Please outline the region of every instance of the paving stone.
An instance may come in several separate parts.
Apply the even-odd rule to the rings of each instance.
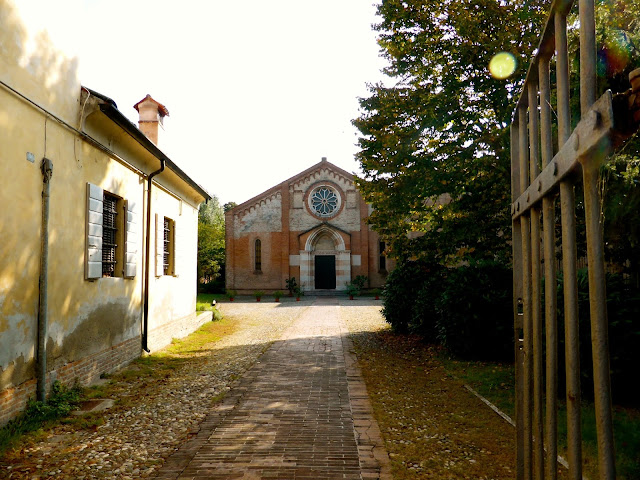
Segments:
[[[374,456],[375,444],[363,448],[358,439],[375,424],[369,405],[359,402],[355,419],[350,393],[366,397],[366,389],[355,367],[355,360],[344,346],[349,346],[346,328],[340,318],[338,301],[322,296],[303,314],[242,378],[239,384],[244,393],[232,410],[222,416],[215,412],[218,423],[208,422],[207,438],[187,464],[179,452],[167,461],[157,478],[171,478],[164,475],[178,463],[185,466],[174,478],[229,478],[336,479],[389,478],[388,462],[383,466]],[[377,430],[378,449],[383,444]],[[361,470],[361,466],[367,469],[365,477]]]

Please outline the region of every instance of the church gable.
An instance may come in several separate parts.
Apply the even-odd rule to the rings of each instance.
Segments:
[[[380,248],[377,234],[365,226],[369,209],[356,189],[354,176],[324,160],[227,212],[227,261],[226,274],[227,288],[248,292],[256,290],[273,291],[286,289],[286,280],[294,276],[303,290],[344,290],[354,276],[364,275],[369,278],[371,287],[378,287],[385,281],[378,260]]]
[[[238,238],[250,232],[280,232],[282,223],[282,197],[280,191],[276,191],[263,197],[254,203],[247,205],[246,203],[234,209],[234,220],[235,227],[234,232],[234,236]]]
[[[345,230],[360,230],[359,198],[352,175],[323,159],[323,161],[297,176],[289,180],[288,185],[291,200],[289,216],[289,223],[292,230],[305,231],[321,222],[330,221]]]

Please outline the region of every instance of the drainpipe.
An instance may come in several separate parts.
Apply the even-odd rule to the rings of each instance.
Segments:
[[[151,201],[152,197],[151,193],[152,181],[153,177],[161,173],[165,168],[165,160],[161,158],[161,165],[160,169],[153,172],[148,176],[147,199],[147,218],[145,248],[145,267],[144,290],[143,324],[142,347],[148,354],[150,351],[148,347],[148,324],[149,302],[149,288],[150,266],[150,243],[151,221]]]
[[[37,399],[42,402],[46,402],[46,355],[48,297],[47,293],[48,265],[48,249],[49,237],[48,228],[49,218],[50,180],[52,176],[53,164],[51,160],[43,158],[41,169],[43,176],[42,209],[41,258],[39,284],[38,338],[37,363]]]

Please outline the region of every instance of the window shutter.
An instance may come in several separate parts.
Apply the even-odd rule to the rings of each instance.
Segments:
[[[155,274],[157,278],[163,275],[163,256],[164,234],[164,218],[159,216],[156,212],[155,217],[155,222],[156,226],[155,231]]]
[[[137,239],[137,224],[138,220],[137,215],[137,205],[135,202],[125,201],[125,211],[126,215],[124,251],[124,277],[129,278],[135,277],[137,273],[137,248],[138,244]]]
[[[85,273],[86,279],[96,279],[102,277],[102,251],[103,229],[103,189],[95,185],[87,183],[87,226],[86,249],[86,256]]]

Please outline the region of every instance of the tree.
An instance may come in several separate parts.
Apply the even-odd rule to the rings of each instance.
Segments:
[[[546,17],[547,1],[495,0],[456,1],[428,0],[384,0],[377,10],[383,21],[375,26],[383,54],[391,64],[383,71],[396,82],[390,88],[380,83],[370,86],[371,97],[360,99],[362,115],[352,123],[360,130],[358,159],[365,175],[358,185],[366,200],[376,207],[370,218],[371,223],[388,242],[390,253],[398,258],[425,257],[443,264],[458,264],[462,259],[499,259],[506,263],[510,255],[509,239],[510,169],[508,130],[515,98],[521,88],[530,55],[537,44],[540,28]],[[502,51],[511,53],[520,65],[514,76],[506,80],[497,80],[489,74],[488,65],[492,57]],[[422,235],[407,235],[417,231]]]
[[[223,208],[225,213],[238,205],[237,204],[236,202],[228,202],[226,203],[225,203]]]
[[[200,206],[198,218],[198,280],[207,283],[215,280],[219,277],[221,269],[225,261],[225,231],[224,212],[219,202],[218,198],[214,195],[209,202]]]
[[[379,32],[379,44],[390,65],[383,71],[393,80],[370,86],[370,97],[360,99],[361,116],[353,122],[360,131],[358,158],[365,176],[358,185],[365,199],[376,207],[369,220],[387,241],[389,253],[399,259],[422,257],[447,265],[459,264],[461,260],[498,260],[506,264],[510,256],[510,182],[509,123],[532,55],[537,44],[551,2],[543,0],[383,0],[377,9],[382,21],[373,27]],[[640,43],[639,4],[630,0],[599,1],[596,10],[599,64],[598,90],[610,88],[615,92],[628,88],[627,73],[639,63],[638,47]],[[577,16],[569,16],[569,26],[573,89],[572,102],[574,124],[579,119],[578,66]],[[518,67],[511,78],[504,80],[494,79],[486,69],[492,57],[501,50],[514,56]]]

